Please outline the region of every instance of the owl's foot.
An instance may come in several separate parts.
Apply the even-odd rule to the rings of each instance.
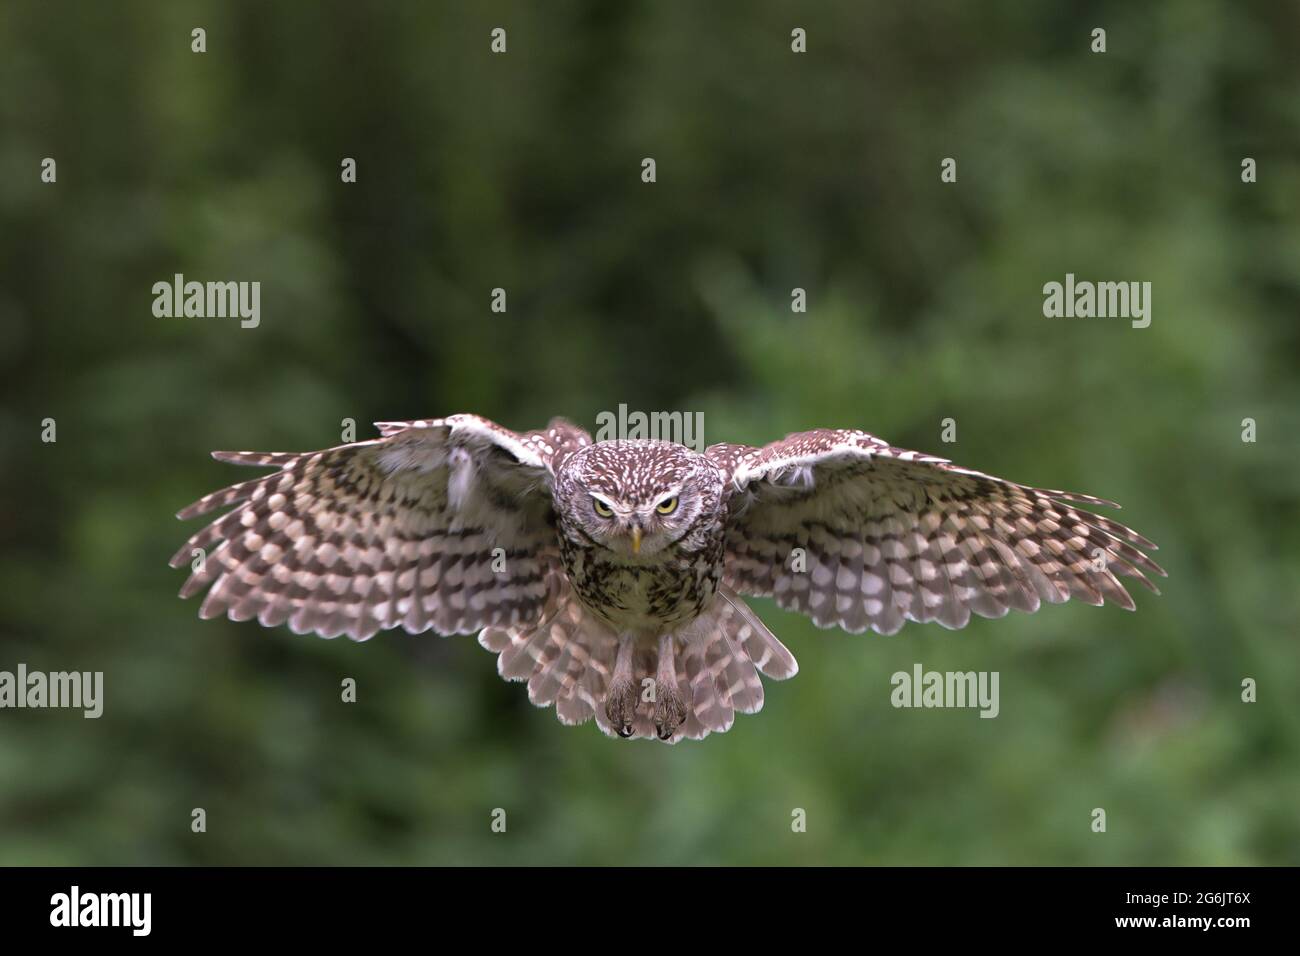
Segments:
[[[632,665],[634,642],[628,638],[623,638],[620,644],[606,699],[606,716],[610,724],[620,736],[626,738],[632,736],[638,701],[637,689],[633,680]]]
[[[637,703],[636,687],[630,679],[611,683],[606,702],[606,715],[610,723],[622,738],[632,737]]]
[[[688,718],[689,714],[684,698],[675,687],[662,688],[654,709],[654,720],[659,740],[670,740]]]
[[[656,694],[653,717],[659,740],[670,740],[681,726],[690,717],[685,698],[678,689],[673,638],[669,634],[659,638],[659,655],[656,679]]]

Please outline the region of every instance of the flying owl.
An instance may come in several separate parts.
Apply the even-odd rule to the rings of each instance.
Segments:
[[[377,424],[381,438],[308,453],[213,452],[216,460],[277,470],[208,495],[178,513],[182,520],[235,506],[189,539],[170,561],[174,568],[196,561],[181,597],[209,589],[199,613],[364,641],[383,629],[477,634],[507,680],[527,680],[529,699],[571,725],[593,720],[608,735],[672,741],[728,731],[736,713],[755,713],[764,703],[760,674],[779,681],[797,673],[796,659],[745,603],[745,596],[772,596],[778,606],[806,614],[820,627],[893,634],[908,620],[962,628],[973,613],[992,618],[1069,599],[1135,608],[1118,574],[1157,592],[1148,575],[1166,574],[1146,553],[1157,546],[1127,527],[1078,506],[1119,507],[1102,499],[1021,485],[897,447],[862,431],[824,429],[794,434],[762,447],[718,443],[699,453],[672,442],[639,439],[593,442],[587,431],[558,418],[543,430],[516,433],[477,415],[463,414],[437,419]]]

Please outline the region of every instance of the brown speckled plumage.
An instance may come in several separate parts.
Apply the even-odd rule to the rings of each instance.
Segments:
[[[579,600],[612,627],[628,631],[646,630],[648,639],[696,618],[711,601],[722,575],[726,509],[723,499],[723,474],[710,460],[679,445],[661,441],[629,440],[590,445],[571,456],[556,476],[556,501],[570,506],[557,508],[562,565]],[[584,509],[574,499],[595,491],[635,505],[652,505],[669,489],[685,489],[699,501],[691,519],[673,528],[670,547],[651,555],[630,555],[614,553],[593,540],[591,525],[580,519]]]
[[[679,445],[645,439],[594,443],[585,431],[559,419],[534,432],[516,433],[476,415],[379,424],[381,438],[309,453],[215,452],[219,461],[275,468],[272,473],[210,494],[179,513],[183,519],[234,506],[195,535],[173,556],[172,566],[193,565],[181,596],[207,591],[200,615],[287,625],[297,631],[364,640],[385,628],[478,633],[504,678],[528,681],[529,698],[571,724],[594,719],[605,733],[676,741],[728,730],[736,712],[753,713],[764,704],[760,674],[782,680],[798,671],[794,658],[743,602],[741,595],[773,596],[779,606],[807,614],[819,626],[893,633],[908,619],[962,628],[974,613],[988,618],[1070,599],[1134,607],[1117,574],[1155,590],[1147,575],[1165,573],[1145,554],[1155,545],[1126,527],[1081,507],[1115,506],[1101,499],[1020,485],[891,445],[862,431],[825,429],[791,435],[762,448],[724,443],[699,454]]]

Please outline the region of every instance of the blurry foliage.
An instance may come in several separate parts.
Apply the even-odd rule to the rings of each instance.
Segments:
[[[669,3],[10,3],[0,6],[0,354],[3,373],[0,668],[104,670],[107,702],[100,721],[61,711],[0,713],[0,863],[1300,863],[1300,613],[1297,505],[1300,326],[1300,15],[1294,5],[1203,0],[1094,4],[1086,16],[1063,4]],[[759,442],[816,425],[851,425],[1026,482],[1090,491],[1125,503],[1124,517],[1162,545],[1163,597],[1139,593],[1139,613],[1071,605],[950,631],[912,624],[894,638],[824,632],[762,600],[757,608],[798,655],[803,670],[728,734],[676,747],[616,742],[533,709],[472,639],[384,634],[364,646],[197,618],[165,560],[191,530],[170,517],[182,504],[244,475],[206,458],[209,448],[308,449],[336,444],[341,423],[478,411],[523,429],[560,413],[587,424],[622,401],[634,408],[703,410],[707,439]],[[892,709],[888,676],[919,661],[928,668],[1000,670],[1002,715]],[[262,281],[262,325],[153,318],[150,285],[174,275]],[[1041,285],[1064,276],[1153,282],[1154,323],[1043,319]],[[1106,25],[1110,52],[1088,53],[1088,32]],[[510,31],[506,56],[487,52],[493,26]],[[42,157],[58,159],[58,185],[38,182]],[[359,183],[339,183],[341,157],[358,159]],[[1239,702],[1242,677],[1259,680],[1259,704]],[[809,53],[789,52],[791,27],[808,29]],[[808,314],[789,313],[792,287],[809,290]],[[1259,183],[1239,182],[1243,155],[1258,159]],[[939,182],[942,157],[958,158],[958,184]],[[494,286],[509,290],[508,314],[488,312]],[[208,53],[189,52],[191,27],[207,28]],[[641,157],[657,158],[658,183],[639,182]],[[958,444],[940,445],[940,420],[957,419]],[[190,833],[190,808],[207,809],[208,834]],[[39,443],[43,417],[58,419],[58,444]],[[357,678],[359,702],[340,704],[340,680]],[[1089,832],[1091,808],[1107,809],[1109,833]],[[1260,422],[1256,445],[1238,440],[1243,417]],[[492,808],[508,810],[508,834],[489,832]],[[808,833],[790,832],[792,808],[808,811]]]

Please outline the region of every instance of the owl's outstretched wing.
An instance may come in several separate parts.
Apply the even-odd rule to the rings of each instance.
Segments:
[[[972,613],[999,618],[1012,608],[1032,613],[1042,602],[1059,603],[1073,598],[1098,606],[1108,601],[1132,610],[1135,602],[1115,576],[1127,576],[1156,592],[1145,572],[1163,576],[1165,572],[1140,549],[1155,550],[1157,546],[1127,527],[1077,505],[1119,507],[1111,502],[1089,496],[1025,486],[953,465],[947,460],[895,447],[862,431],[827,429],[794,434],[766,446],[716,445],[705,453],[731,477],[730,519],[726,542],[726,579],[742,594],[774,597],[778,606],[805,613],[819,626],[892,634],[907,620],[938,622],[951,629],[965,626]]]
[[[256,618],[267,627],[287,622],[294,631],[365,640],[380,630],[401,626],[413,634],[431,629],[443,634],[476,631],[486,626],[531,623],[547,598],[548,571],[557,561],[551,513],[550,478],[564,457],[592,440],[584,430],[558,419],[542,430],[518,434],[476,415],[455,415],[441,419],[376,424],[382,437],[315,452],[299,453],[213,452],[218,461],[278,468],[275,472],[207,495],[177,514],[184,520],[232,505],[236,507],[194,535],[170,560],[173,567],[191,564],[194,570],[179,594],[187,598],[211,586],[199,612],[204,619],[226,614],[235,621]]]

